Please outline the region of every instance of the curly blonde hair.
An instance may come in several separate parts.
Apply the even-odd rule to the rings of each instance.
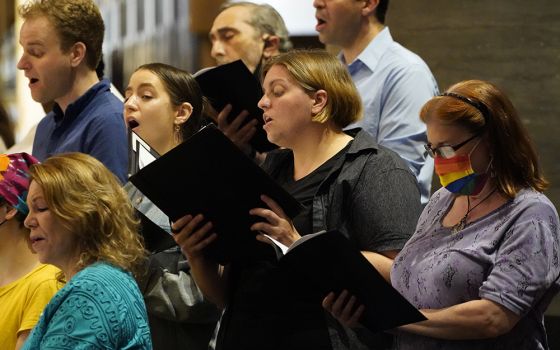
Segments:
[[[77,270],[81,270],[87,266],[99,261],[106,262],[131,272],[137,277],[141,276],[142,265],[145,261],[146,253],[141,236],[138,232],[139,223],[134,214],[133,208],[118,179],[97,159],[82,153],[68,153],[50,157],[44,163],[33,165],[30,169],[31,181],[39,185],[50,211],[61,221],[62,225],[76,235],[80,253]]]

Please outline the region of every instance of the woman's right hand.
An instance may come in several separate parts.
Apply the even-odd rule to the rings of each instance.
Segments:
[[[364,305],[360,305],[356,307],[357,301],[355,297],[349,294],[347,290],[343,290],[338,297],[332,292],[325,297],[322,303],[323,308],[329,312],[334,317],[343,325],[350,328],[360,327],[359,321],[365,309]]]
[[[189,214],[179,219],[171,225],[174,239],[190,262],[191,260],[203,257],[203,249],[217,238],[217,234],[213,233],[209,234],[213,227],[211,222],[207,222],[201,226],[204,221],[203,215],[199,214],[194,217]]]
[[[250,147],[249,142],[256,132],[257,124],[258,124],[256,119],[252,119],[243,125],[243,123],[249,115],[248,111],[244,110],[230,122],[228,117],[232,110],[231,104],[227,104],[224,108],[218,115],[216,121],[219,129],[235,144],[243,151],[246,153],[250,153]]]

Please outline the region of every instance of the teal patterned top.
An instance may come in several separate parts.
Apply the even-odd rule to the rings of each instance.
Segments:
[[[35,349],[152,349],[151,339],[146,310],[142,296],[134,279],[129,273],[106,263],[96,263],[85,268],[76,274],[51,300],[43,312],[39,321],[31,333],[23,348],[24,350]]]

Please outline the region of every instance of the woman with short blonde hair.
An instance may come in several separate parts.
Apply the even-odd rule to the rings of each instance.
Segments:
[[[404,162],[396,153],[380,146],[363,130],[343,131],[345,127],[361,117],[362,111],[359,95],[346,69],[336,57],[322,50],[295,50],[273,58],[264,66],[263,88],[264,94],[258,105],[263,111],[264,127],[269,141],[282,147],[267,154],[263,169],[305,207],[292,221],[272,199],[262,196],[265,207],[252,209],[250,213],[259,219],[250,228],[261,243],[270,243],[268,236],[289,247],[303,236],[322,231],[339,231],[388,279],[388,272],[394,257],[410,236],[420,212],[420,195],[416,179]],[[339,326],[328,325],[320,302],[311,300],[306,292],[307,282],[283,274],[275,257],[262,257],[258,254],[247,261],[234,261],[223,269],[205,256],[204,248],[216,238],[209,223],[202,227],[203,216],[190,213],[173,224],[177,232],[175,238],[187,256],[195,279],[209,300],[226,309],[218,332],[218,342],[222,349],[321,349],[345,342],[358,347],[357,339],[348,339]],[[302,292],[293,294],[294,285]]]

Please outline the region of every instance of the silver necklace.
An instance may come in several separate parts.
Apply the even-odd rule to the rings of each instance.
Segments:
[[[455,234],[459,232],[464,229],[467,225],[467,219],[470,212],[471,212],[478,206],[492,195],[497,189],[498,188],[494,188],[491,192],[471,208],[470,205],[470,196],[467,195],[467,204],[468,202],[467,210],[464,216],[461,218],[459,222],[451,227],[452,234]]]

